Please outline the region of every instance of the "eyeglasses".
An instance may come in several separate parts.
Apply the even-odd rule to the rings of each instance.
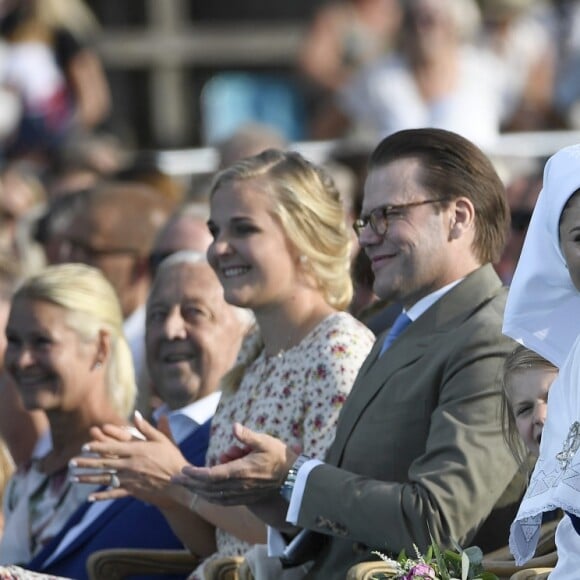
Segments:
[[[399,214],[404,210],[409,208],[427,204],[449,201],[449,198],[438,198],[419,201],[396,205],[387,205],[378,207],[371,211],[369,215],[355,220],[353,227],[358,237],[359,237],[368,224],[377,236],[384,236],[387,232],[390,219]]]

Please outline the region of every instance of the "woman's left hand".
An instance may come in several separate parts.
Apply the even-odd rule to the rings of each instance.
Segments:
[[[158,430],[136,413],[134,419],[135,426],[143,438],[142,440],[132,435],[130,430],[110,424],[92,428],[91,433],[95,439],[83,447],[83,454],[73,459],[70,464],[73,482],[106,485],[107,489],[90,494],[89,501],[116,499],[130,495],[161,508],[175,506],[176,503],[187,503],[187,498],[181,498],[182,494],[190,494],[184,488],[171,484],[170,478],[179,473],[188,463],[172,439],[166,417],[160,418]]]

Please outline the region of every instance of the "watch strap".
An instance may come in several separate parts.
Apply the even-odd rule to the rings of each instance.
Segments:
[[[296,479],[298,472],[302,465],[311,459],[311,457],[304,455],[300,455],[296,460],[290,469],[287,475],[285,480],[281,486],[279,490],[280,494],[286,501],[290,502]]]

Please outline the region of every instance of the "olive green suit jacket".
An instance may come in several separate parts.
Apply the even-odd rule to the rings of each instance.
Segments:
[[[329,451],[326,464],[314,468],[307,480],[298,519],[299,526],[327,535],[329,540],[319,551],[310,578],[344,579],[348,567],[360,561],[372,559],[371,548],[396,554],[404,547],[409,555],[414,554],[413,544],[424,550],[431,537],[445,546],[453,539],[466,547],[475,541],[486,551],[507,543],[509,525],[522,492],[521,484],[508,489],[517,472],[517,467],[502,438],[499,416],[500,389],[498,379],[503,359],[516,345],[501,332],[506,292],[491,265],[486,265],[471,274],[440,299],[406,329],[382,356],[378,357],[384,337],[380,337],[362,367],[340,416],[335,440]],[[491,515],[488,530],[482,535],[482,526]]]

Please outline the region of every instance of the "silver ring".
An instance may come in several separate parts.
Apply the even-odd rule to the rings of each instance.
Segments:
[[[110,482],[109,486],[115,489],[120,487],[121,483],[119,478],[116,473],[111,473],[110,476]]]

